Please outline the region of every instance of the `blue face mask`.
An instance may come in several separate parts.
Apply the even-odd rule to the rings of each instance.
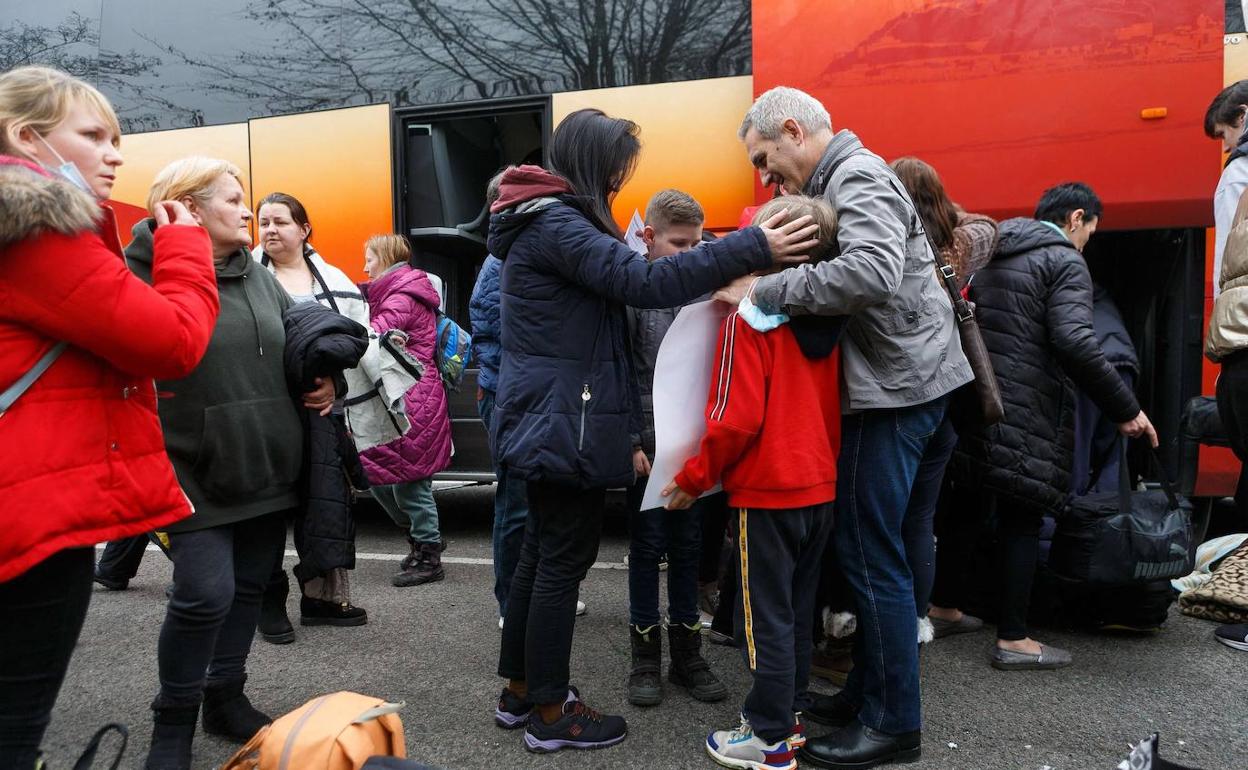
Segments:
[[[753,329],[760,332],[768,332],[789,321],[790,317],[786,313],[766,314],[754,304],[747,295],[739,302],[738,310],[740,317]]]
[[[65,161],[63,157],[40,135],[36,131],[35,135],[44,145],[62,164],[57,167],[48,169],[94,197],[98,197],[78,168],[74,163]]]

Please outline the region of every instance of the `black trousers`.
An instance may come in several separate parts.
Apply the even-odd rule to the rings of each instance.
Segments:
[[[136,576],[141,564],[149,539],[145,534],[108,542],[99,560],[96,571],[102,577],[119,581],[128,581]]]
[[[169,535],[170,555],[174,565],[174,586],[158,641],[160,689],[158,704],[171,706],[190,705],[200,702],[206,679],[225,681],[242,677],[259,617],[261,595],[284,549],[286,513],[278,512],[231,524]]]
[[[87,613],[92,587],[94,552],[90,547],[62,550],[16,578],[0,584],[0,692],[0,768],[7,770],[27,770],[34,767],[41,743]]]
[[[793,509],[738,509],[738,571],[741,586],[737,598],[736,626],[744,660],[753,677],[753,684],[741,710],[757,734],[769,743],[788,737],[794,725],[794,713],[809,708],[808,687],[811,659],[815,596],[824,548],[832,529],[833,503]]]
[[[1031,596],[1038,562],[1039,534],[1043,523],[1044,511],[1024,500],[999,496],[985,495],[982,505],[991,513],[994,509],[997,526],[997,546],[998,602],[997,637],[1004,641],[1019,641],[1028,637],[1027,622]]]
[[[503,678],[526,681],[529,699],[538,704],[561,703],[566,698],[570,676],[569,665],[579,585],[597,557],[601,533],[605,489],[586,490],[539,482],[530,482],[527,486],[529,509],[520,557],[512,582],[501,639],[498,673]]]
[[[729,511],[725,494],[721,493],[714,497],[716,503],[703,506],[701,522],[701,545],[698,582],[702,584],[716,583],[720,578],[724,562],[725,536]]]
[[[1248,525],[1248,350],[1233,354],[1222,362],[1220,375],[1216,387],[1216,394],[1219,416],[1228,435],[1232,449],[1243,465],[1235,493],[1236,509],[1240,526]]]

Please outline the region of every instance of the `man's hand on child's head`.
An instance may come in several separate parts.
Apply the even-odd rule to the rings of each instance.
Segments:
[[[661,497],[670,498],[665,505],[665,509],[670,510],[684,510],[689,508],[695,502],[697,498],[681,489],[673,479],[661,492]]]
[[[790,221],[785,221],[789,215],[789,209],[778,212],[759,225],[768,243],[774,266],[784,266],[808,261],[810,252],[818,247],[819,226],[811,215],[804,215]]]

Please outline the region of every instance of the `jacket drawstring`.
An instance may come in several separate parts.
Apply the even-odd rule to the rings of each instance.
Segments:
[[[247,274],[242,274],[244,295],[253,319],[259,354],[262,358],[264,354],[261,336],[261,330],[257,314],[252,303],[247,286]]]

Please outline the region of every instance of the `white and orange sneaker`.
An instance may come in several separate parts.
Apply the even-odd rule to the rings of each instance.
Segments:
[[[771,744],[756,735],[749,723],[743,719],[741,725],[737,729],[712,732],[706,740],[706,749],[709,756],[721,766],[743,770],[796,770],[798,765],[794,757],[794,749],[786,738]]]

